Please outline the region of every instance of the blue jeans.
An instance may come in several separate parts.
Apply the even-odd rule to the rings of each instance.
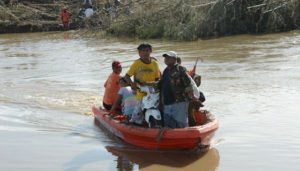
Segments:
[[[186,102],[180,102],[169,105],[165,105],[164,108],[164,116],[163,114],[164,120],[164,126],[172,128],[183,128],[188,127],[188,107],[189,103],[185,101]]]

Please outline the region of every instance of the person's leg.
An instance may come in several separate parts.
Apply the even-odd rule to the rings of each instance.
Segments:
[[[69,21],[67,21],[66,24],[66,28],[69,29]]]
[[[63,27],[65,31],[66,28],[66,22],[63,22]]]
[[[64,21],[63,23],[64,27],[64,29],[68,29],[69,27],[69,22],[68,21]]]
[[[138,124],[142,124],[144,120],[144,116],[142,112],[142,100],[139,100],[136,105],[131,117],[130,122]]]
[[[167,127],[171,128],[175,128],[177,127],[177,123],[175,119],[174,121],[173,115],[174,111],[173,110],[173,105],[165,105],[164,107],[163,114],[164,112],[163,117],[164,126]]]
[[[188,109],[189,103],[187,102],[178,102],[180,103],[175,103],[173,106],[173,110],[172,115],[174,119],[177,123],[177,128],[183,128],[188,127]]]
[[[196,125],[196,121],[194,115],[195,110],[190,102],[188,109],[188,116],[189,126],[193,126]]]
[[[112,105],[109,105],[103,102],[103,107],[107,110],[109,111],[112,107]]]

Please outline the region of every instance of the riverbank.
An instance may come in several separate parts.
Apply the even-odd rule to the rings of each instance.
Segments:
[[[61,0],[63,1],[47,0],[42,1],[40,0],[25,0],[21,2],[14,1],[10,0],[11,1],[0,1],[0,33],[9,33],[32,32],[55,31],[62,30],[62,26],[60,16],[61,11],[63,7],[69,7],[71,12],[75,14],[79,10],[80,6],[80,2],[74,2],[71,0]],[[72,21],[70,27],[73,29],[79,28],[73,24],[77,23],[76,22],[76,16]]]
[[[63,7],[67,6],[73,14],[71,22],[71,29],[85,28],[94,32],[103,31],[114,36],[123,36],[141,38],[161,38],[181,40],[190,40],[205,39],[238,34],[256,34],[282,32],[300,28],[300,1],[295,0],[205,0],[200,2],[196,0],[184,1],[186,0],[154,0],[150,1],[142,0],[124,0],[119,4],[114,4],[112,0],[109,4],[101,0],[93,3],[94,15],[85,21],[77,17],[81,7],[81,2],[72,0],[64,0],[60,1],[48,0],[44,1],[36,0],[26,0],[13,5],[0,3],[0,33],[28,32],[47,31],[55,31],[62,30],[60,18],[60,12]]]

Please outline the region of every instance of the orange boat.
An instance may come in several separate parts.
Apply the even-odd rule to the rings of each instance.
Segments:
[[[218,128],[218,120],[215,118],[208,112],[204,110],[198,112],[198,116],[200,116],[204,122],[200,125],[184,128],[178,128],[174,129],[168,128],[148,128],[140,126],[126,124],[114,119],[107,115],[107,111],[103,109],[99,109],[98,107],[93,107],[92,110],[93,111],[96,124],[104,127],[112,133],[126,142],[133,145],[147,149],[170,150],[189,150],[209,147],[212,138],[215,132]]]

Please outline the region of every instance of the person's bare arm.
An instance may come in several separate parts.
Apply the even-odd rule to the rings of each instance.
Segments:
[[[126,82],[130,85],[133,91],[136,91],[137,89],[137,85],[133,82],[128,74],[126,74],[124,78],[125,78]]]
[[[114,112],[117,107],[121,105],[122,101],[122,95],[118,95],[117,100],[113,103],[112,107],[109,112],[109,114],[113,114],[111,113]]]

